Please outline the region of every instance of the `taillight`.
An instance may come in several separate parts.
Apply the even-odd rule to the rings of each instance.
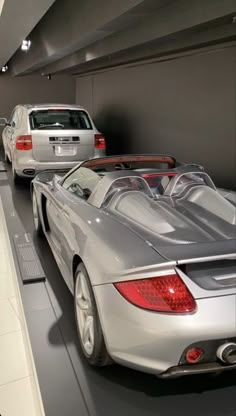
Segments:
[[[184,283],[177,274],[156,277],[115,283],[114,285],[124,298],[133,304],[141,308],[159,312],[176,313],[183,313],[195,311],[196,304],[194,299]]]
[[[98,149],[105,149],[106,147],[105,139],[103,135],[101,134],[95,134],[94,136],[95,144],[95,148]]]
[[[22,151],[31,150],[32,148],[32,136],[30,135],[21,135],[16,137],[15,148],[18,150],[24,150]]]

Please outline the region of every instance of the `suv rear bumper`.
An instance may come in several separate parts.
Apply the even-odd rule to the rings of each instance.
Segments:
[[[38,172],[39,173],[46,170],[69,170],[71,169],[78,164],[82,162],[83,161],[65,162],[39,162],[32,160],[28,160],[27,164],[22,161],[15,161],[14,165],[15,171],[17,174],[19,176],[27,178],[32,178],[36,176]]]

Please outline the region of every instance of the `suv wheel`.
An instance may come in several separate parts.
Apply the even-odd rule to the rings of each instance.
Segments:
[[[21,177],[18,176],[15,170],[13,162],[12,163],[12,170],[13,182],[15,185],[19,185],[21,182]]]
[[[10,161],[8,156],[5,150],[4,151],[4,159],[5,163],[10,164]]]

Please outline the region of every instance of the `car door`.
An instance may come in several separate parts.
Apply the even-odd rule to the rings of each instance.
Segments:
[[[57,261],[63,271],[63,275],[69,287],[73,287],[73,276],[71,275],[72,263],[74,253],[79,254],[81,248],[77,238],[76,231],[80,233],[80,242],[85,241],[86,236],[83,230],[84,228],[83,212],[92,208],[87,202],[88,197],[100,180],[100,176],[88,168],[79,167],[67,176],[65,180],[57,182],[52,192],[52,196],[51,200],[47,202],[47,212],[49,224],[52,236],[53,244],[58,254],[58,258]],[[81,211],[81,215],[76,214]]]
[[[69,271],[66,265],[65,259],[64,248],[64,238],[63,233],[66,232],[64,222],[63,210],[64,208],[64,203],[62,200],[60,193],[61,191],[61,187],[59,182],[59,178],[54,179],[54,183],[50,191],[50,195],[47,199],[46,206],[47,216],[49,227],[50,232],[47,234],[53,249],[53,253],[62,274],[67,284],[69,284]]]

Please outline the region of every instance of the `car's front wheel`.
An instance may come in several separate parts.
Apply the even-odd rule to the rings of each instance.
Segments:
[[[75,277],[74,299],[76,323],[80,342],[83,353],[90,364],[94,366],[105,366],[111,363],[111,360],[107,351],[105,344],[97,309],[92,287],[90,281],[87,271],[83,263],[80,263],[76,270]]]

